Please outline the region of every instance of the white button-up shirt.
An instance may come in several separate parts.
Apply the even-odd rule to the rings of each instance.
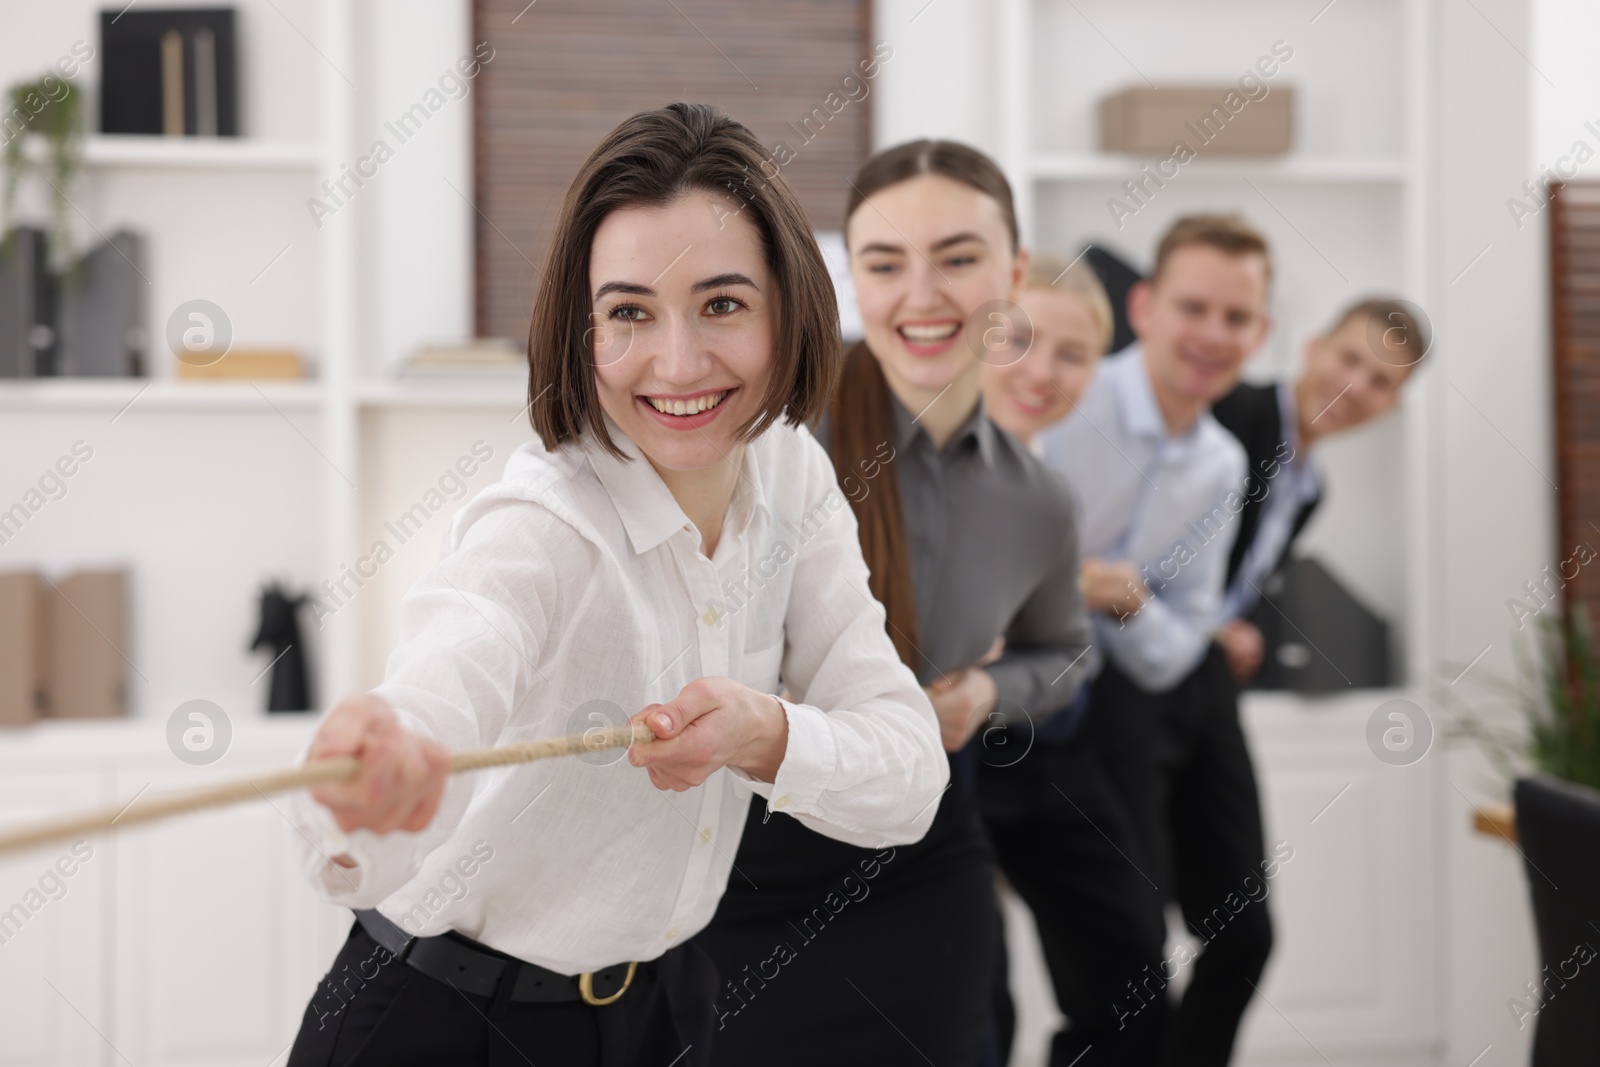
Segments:
[[[1104,359],[1074,413],[1039,436],[1046,461],[1065,474],[1079,501],[1078,538],[1082,557],[1134,563],[1154,595],[1132,618],[1122,621],[1099,612],[1091,616],[1098,644],[1140,688],[1159,692],[1174,686],[1201,661],[1216,626],[1230,551],[1239,527],[1246,459],[1242,445],[1205,410],[1183,435],[1170,436],[1154,395],[1141,347],[1135,345],[1114,357]]]
[[[524,445],[508,460],[502,481],[483,490],[455,516],[446,534],[443,557],[399,602],[399,639],[377,692],[396,707],[402,726],[459,751],[618,725],[650,703],[669,701],[692,679],[724,675],[768,694],[789,689],[787,750],[771,785],[725,767],[686,793],[659,790],[616,749],[452,776],[434,822],[420,833],[340,832],[328,811],[303,793],[292,801],[303,856],[314,879],[334,903],[377,909],[414,935],[454,930],[525,960],[568,974],[657,957],[707,925],[727,884],[752,791],[825,835],[866,847],[911,843],[926,833],[949,775],[932,706],[886,635],[883,610],[870,594],[855,519],[822,449],[806,430],[775,425],[749,445],[714,557],[702,555],[699,534],[637,447],[611,423],[612,437],[631,458],[623,462],[584,441],[549,454],[536,442]],[[358,860],[353,870],[330,862],[341,851]]]

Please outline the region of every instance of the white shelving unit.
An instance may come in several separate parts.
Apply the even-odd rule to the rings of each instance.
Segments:
[[[1320,12],[1258,0],[1135,0],[1001,0],[997,9],[998,153],[1013,182],[1026,241],[1070,256],[1092,240],[1144,270],[1161,232],[1179,215],[1199,210],[1237,210],[1265,232],[1275,252],[1274,337],[1246,370],[1249,376],[1285,375],[1296,367],[1303,342],[1351,301],[1376,292],[1396,293],[1426,308],[1434,306],[1428,199],[1431,0],[1342,0]],[[1418,694],[1404,689],[1313,700],[1282,694],[1251,694],[1242,707],[1262,790],[1269,842],[1286,840],[1298,850],[1272,895],[1279,947],[1240,1041],[1243,1063],[1318,1062],[1318,1050],[1353,1063],[1429,1064],[1438,1035],[1435,891],[1440,877],[1427,855],[1440,791],[1434,763],[1387,774],[1360,739],[1365,719],[1383,700]],[[1399,416],[1318,449],[1335,501],[1316,518],[1303,543],[1391,622],[1408,684],[1419,686],[1437,657],[1437,624],[1425,607],[1437,604],[1427,488],[1435,479],[1427,429],[1437,418],[1437,394],[1424,373]],[[1296,139],[1292,151],[1280,157],[1201,155],[1134,199],[1124,185],[1158,160],[1098,151],[1098,101],[1131,86],[1232,84],[1279,40],[1294,49],[1267,84],[1296,88]],[[1412,879],[1399,893],[1378,872],[1401,869]],[[1324,819],[1317,810],[1337,794],[1344,800]],[[1112,198],[1135,210],[1113,215]]]
[[[382,519],[413,503],[423,488],[388,463],[403,452],[426,480],[469,447],[473,422],[481,421],[498,457],[472,487],[496,478],[507,454],[527,433],[514,422],[526,384],[496,381],[396,381],[387,370],[409,348],[471,337],[472,209],[454,189],[471,190],[470,102],[453,101],[342,205],[322,190],[386,133],[384,120],[404,111],[460,56],[471,54],[467,0],[412,5],[382,17],[362,0],[243,0],[239,10],[241,137],[216,139],[90,134],[85,139],[83,176],[70,192],[80,247],[127,225],[147,238],[148,378],[0,381],[0,446],[25,478],[82,438],[96,448],[97,461],[5,547],[0,566],[68,568],[81,561],[119,561],[134,574],[129,696],[134,716],[158,724],[182,701],[202,696],[241,716],[259,715],[266,696],[254,680],[270,657],[245,649],[253,631],[256,587],[271,577],[318,596],[380,536]],[[164,340],[167,316],[189,299],[210,299],[231,318],[234,347],[293,347],[306,356],[309,378],[294,383],[178,380]],[[393,566],[351,601],[355,609],[301,615],[318,707],[378,678],[384,650],[359,647],[358,633],[368,621],[389,632],[381,617],[418,565]],[[39,40],[0,46],[0,75],[23,78],[78,39],[98,43],[97,6],[80,0],[29,27]],[[174,586],[195,563],[208,578],[204,596]],[[139,502],[114,523],[99,522],[112,496]],[[92,98],[99,70],[91,61],[72,84]],[[25,188],[22,211],[44,218],[44,197]],[[214,510],[194,509],[197,488],[213,486]],[[311,197],[337,207],[332,216],[314,217]],[[0,487],[8,507],[28,484]]]
[[[1422,189],[1428,170],[1429,0],[1354,0],[1311,14],[1261,0],[1187,4],[1166,0],[1002,0],[997,10],[999,157],[1013,181],[1024,232],[1035,246],[1072,254],[1092,240],[1142,268],[1159,235],[1176,216],[1194,210],[1236,210],[1266,231],[1277,261],[1273,335],[1246,375],[1278,375],[1293,370],[1304,342],[1348,302],[1374,292],[1396,293],[1429,308],[1428,209]],[[1427,604],[1425,568],[1405,566],[1424,546],[1427,398],[1419,394],[1400,416],[1325,445],[1321,458],[1342,501],[1361,501],[1318,516],[1305,542],[1391,623],[1408,679],[1433,658],[1421,605]],[[1131,85],[1232,84],[1278,41],[1294,50],[1265,84],[1295,87],[1297,129],[1294,150],[1277,158],[1201,154],[1137,198],[1125,185],[1158,160],[1098,151],[1098,101]],[[1406,538],[1348,521],[1372,513],[1403,515]],[[1362,78],[1349,75],[1353,55],[1363,55]],[[1393,456],[1404,455],[1403,477],[1395,478]],[[1133,211],[1112,212],[1113,199]]]
[[[331,216],[314,219],[307,202],[386,134],[384,122],[415,104],[471,48],[468,0],[238,0],[241,137],[224,140],[87,135],[81,177],[69,192],[79,248],[125,226],[145,235],[150,378],[0,381],[0,510],[12,507],[79,440],[94,456],[0,547],[0,569],[118,564],[130,571],[129,720],[115,723],[52,722],[0,733],[5,820],[68,810],[288,763],[311,734],[310,717],[265,716],[267,652],[250,651],[259,585],[275,578],[336,608],[301,612],[316,707],[381,679],[399,596],[433,561],[448,518],[468,495],[498,477],[509,453],[528,436],[523,381],[396,381],[388,369],[410,348],[471,338],[473,208],[456,190],[471,191],[471,102],[451,100]],[[269,805],[131,834],[105,844],[65,898],[0,952],[0,992],[9,1006],[0,1066],[132,1062],[169,1065],[281,1064],[304,1005],[349,925],[348,913],[321,902],[291,860],[292,833]],[[234,347],[295,347],[308,359],[303,382],[179,380],[164,341],[167,316],[189,299],[209,299],[230,316]],[[70,0],[41,10],[0,42],[0,85],[36,74],[79,39],[98,45],[98,3]],[[174,708],[197,697],[217,703],[233,721],[234,746],[215,768],[188,767],[168,753],[164,727]],[[447,502],[359,588],[345,578],[394,519],[443,484]],[[271,934],[244,947],[253,962],[240,981],[194,985],[241,914]],[[0,908],[8,907],[55,852],[0,862]],[[446,474],[481,439],[494,453],[462,487]],[[37,190],[24,190],[21,214],[43,221],[49,205]],[[100,69],[89,62],[71,85],[93,99]]]

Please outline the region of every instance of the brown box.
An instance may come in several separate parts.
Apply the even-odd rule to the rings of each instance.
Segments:
[[[1266,96],[1251,101],[1233,84],[1221,85],[1162,88],[1131,88],[1101,101],[1100,110],[1101,149],[1108,152],[1168,156],[1180,140],[1197,154],[1271,155],[1290,151],[1293,140],[1293,88],[1274,85]]]
[[[41,617],[45,587],[35,571],[0,573],[0,725],[14,725],[32,722],[41,713],[44,696],[44,630]]]
[[[45,590],[44,607],[46,714],[54,718],[96,718],[126,715],[127,706],[126,572],[117,570],[75,572]]]
[[[199,365],[180,359],[176,363],[177,377],[184,379],[211,380],[257,379],[262,380],[299,380],[305,377],[300,353],[294,350],[254,349],[231,349],[215,362]]]

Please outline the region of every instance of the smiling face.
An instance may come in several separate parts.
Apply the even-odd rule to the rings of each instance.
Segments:
[[[1267,263],[1257,254],[1230,255],[1205,244],[1191,244],[1173,250],[1155,281],[1137,284],[1129,294],[1129,321],[1140,340],[1154,387],[1165,408],[1185,406],[1199,409],[1221,398],[1236,382],[1243,364],[1264,338],[1270,323],[1266,308],[1268,290]]]
[[[1091,380],[1103,348],[1103,329],[1084,297],[1074,292],[1028,286],[1016,298],[1032,327],[1031,337],[1021,327],[1011,333],[1010,344],[1025,354],[1014,362],[999,359],[985,363],[981,371],[986,411],[1000,426],[1024,442],[1071,412]]]
[[[891,386],[901,397],[937,394],[963,375],[975,374],[984,331],[995,324],[972,319],[985,302],[1013,299],[1025,268],[1025,256],[1016,256],[1001,208],[992,197],[966,184],[939,175],[921,175],[877,190],[852,212],[846,229],[851,271],[868,347],[878,359]]]
[[[1331,334],[1312,340],[1307,344],[1304,371],[1296,386],[1297,405],[1303,425],[1315,438],[1355,427],[1392,410],[1399,401],[1401,386],[1411,371],[1404,350],[1379,354],[1373,341],[1382,335],[1383,325],[1367,315],[1356,315],[1338,326]]]
[[[597,393],[602,409],[659,470],[688,471],[710,468],[741,454],[738,428],[758,413],[772,370],[778,303],[758,232],[730,199],[697,189],[664,206],[622,208],[607,216],[595,233],[590,252],[589,283],[593,297],[591,321]]]

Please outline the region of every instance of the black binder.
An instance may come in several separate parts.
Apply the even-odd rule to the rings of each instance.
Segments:
[[[148,345],[145,310],[149,287],[146,276],[144,241],[138,233],[120,229],[91,251],[60,281],[60,374],[95,377],[137,377],[147,374],[144,355]]]
[[[48,238],[44,230],[28,227],[16,227],[0,245],[0,378],[32,378],[56,373],[57,337],[55,327],[56,284],[48,263]]]
[[[1392,684],[1388,625],[1344,587],[1333,574],[1312,557],[1296,557],[1287,562],[1262,586],[1263,598],[1250,619],[1263,631],[1264,647],[1262,668],[1251,688],[1317,693],[1387,687]]]

